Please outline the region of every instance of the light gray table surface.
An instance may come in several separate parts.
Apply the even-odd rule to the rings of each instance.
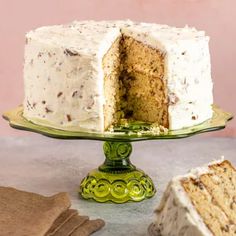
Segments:
[[[72,203],[72,207],[77,208],[81,214],[88,215],[92,218],[102,218],[106,221],[106,225],[100,232],[93,234],[97,236],[104,235],[104,236],[139,235],[147,235],[147,228],[154,218],[153,210],[159,202],[165,188],[168,182],[173,176],[186,173],[190,169],[208,162],[214,159],[218,159],[223,155],[236,165],[236,139],[230,138],[213,138],[201,136],[196,136],[191,138],[176,140],[154,141],[149,141],[133,143],[133,152],[130,160],[137,166],[145,171],[152,178],[157,189],[157,193],[153,198],[137,203],[115,204],[109,203],[103,204],[84,200],[79,198],[76,191],[82,178],[86,175],[88,171],[96,167],[103,162],[102,142],[98,141],[72,140],[58,140],[49,138],[39,135],[31,135],[24,137],[0,137],[0,185],[5,186],[11,186],[24,190],[31,191],[46,195],[51,195],[64,190],[70,194]]]

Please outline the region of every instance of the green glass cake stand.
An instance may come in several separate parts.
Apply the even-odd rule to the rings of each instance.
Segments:
[[[122,124],[114,128],[112,132],[99,133],[93,132],[76,132],[61,130],[35,124],[26,120],[23,116],[23,108],[20,106],[10,111],[4,113],[3,117],[9,121],[11,127],[15,128],[39,133],[50,137],[64,139],[84,139],[105,141],[103,147],[105,158],[104,163],[96,169],[91,171],[81,182],[79,192],[84,199],[92,199],[98,202],[105,202],[110,201],[116,203],[122,203],[130,201],[138,202],[151,197],[156,193],[155,187],[150,177],[141,170],[137,168],[131,163],[129,158],[132,151],[132,147],[131,142],[144,140],[165,139],[175,139],[188,137],[197,134],[222,129],[226,126],[227,121],[233,118],[232,114],[224,111],[214,105],[213,107],[214,113],[213,117],[201,124],[191,127],[179,130],[164,132],[150,132],[150,126],[152,125],[142,122],[133,122]]]

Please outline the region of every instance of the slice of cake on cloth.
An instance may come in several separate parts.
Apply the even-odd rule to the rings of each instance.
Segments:
[[[236,170],[229,161],[225,160],[209,163],[208,166],[194,169],[190,173],[186,175],[173,178],[169,184],[158,207],[155,211],[157,216],[156,222],[149,227],[149,231],[150,235],[175,236],[231,236],[236,235]]]

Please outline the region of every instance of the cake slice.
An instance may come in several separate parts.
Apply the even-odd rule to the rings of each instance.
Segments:
[[[152,235],[190,236],[209,236],[231,236],[236,235],[236,170],[228,160],[209,163],[208,167],[197,168],[193,170],[187,175],[175,177],[169,184],[166,190],[159,206],[155,211],[157,215],[157,220],[155,223],[155,231]]]

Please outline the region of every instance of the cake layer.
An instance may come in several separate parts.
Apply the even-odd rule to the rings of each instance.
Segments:
[[[124,66],[123,64],[124,69],[128,71],[129,72],[139,72],[145,75],[162,79],[164,78],[164,72],[165,67],[164,63],[165,57],[165,52],[162,51],[158,49],[150,47],[149,45],[136,40],[135,38],[124,35],[121,44],[122,42],[123,48],[123,60]]]
[[[142,43],[136,40],[131,37],[123,36],[122,44],[123,46],[122,60],[123,64],[123,73],[121,77],[122,83],[126,90],[123,99],[126,103],[125,110],[125,115],[134,119],[159,124],[169,129],[168,120],[168,103],[166,81],[163,80],[164,74],[164,54],[160,51]]]
[[[177,177],[172,180],[167,189],[160,205],[156,211],[157,213],[157,225],[160,231],[160,235],[171,235],[175,236],[179,235],[210,236],[214,235],[231,236],[236,234],[235,208],[236,192],[236,169],[227,161],[218,161],[209,164],[207,167],[199,168],[193,170],[187,175]]]
[[[236,171],[232,165],[228,162],[226,161],[219,165],[214,165],[209,167],[210,169],[213,173],[212,175],[205,175],[201,176],[200,180],[206,187],[207,191],[211,194],[213,198],[215,203],[224,211],[228,218],[230,223],[235,225],[234,229],[236,230]]]
[[[119,89],[120,91],[120,84],[119,80],[120,74],[120,63],[121,65],[120,56],[120,42],[121,38],[119,37],[113,44],[103,58],[104,83],[104,95],[105,99],[104,108],[104,128],[107,129],[112,125],[115,123],[117,123],[119,118],[120,118],[118,113],[120,109],[120,105],[119,104],[121,99],[120,98]]]
[[[165,95],[164,93],[165,89],[164,85],[162,80],[158,78],[149,76],[139,72],[132,72],[122,76],[123,84],[126,90],[125,96],[123,98],[126,102],[126,106],[123,107],[126,118],[132,118],[136,120],[139,120],[147,122],[156,123],[163,126],[168,128],[168,108]]]

